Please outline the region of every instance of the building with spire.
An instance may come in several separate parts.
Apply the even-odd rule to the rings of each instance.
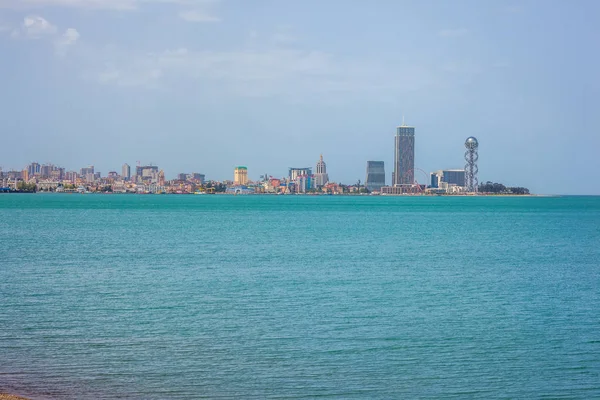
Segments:
[[[323,155],[321,154],[319,160],[316,165],[316,173],[314,176],[314,183],[316,188],[320,188],[326,185],[329,181],[327,172],[326,168],[326,164],[323,160]]]
[[[406,185],[410,185],[414,184],[414,171],[415,139],[415,128],[404,124],[404,117],[402,125],[396,128],[394,160],[394,168],[392,176],[392,186]]]

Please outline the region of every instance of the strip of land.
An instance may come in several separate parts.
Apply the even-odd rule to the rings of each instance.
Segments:
[[[26,398],[14,395],[8,394],[0,393],[0,400],[29,400]]]

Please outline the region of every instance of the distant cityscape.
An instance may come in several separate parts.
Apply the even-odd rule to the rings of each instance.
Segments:
[[[154,164],[143,165],[138,161],[134,171],[128,163],[123,164],[120,171],[110,171],[104,176],[92,165],[81,168],[77,172],[55,165],[32,162],[22,170],[0,171],[0,192],[74,192],[85,193],[94,192],[160,194],[166,193],[179,194],[213,194],[218,193],[241,194],[266,193],[275,194],[375,194],[387,195],[464,194],[491,193],[514,194],[529,194],[527,188],[507,188],[500,184],[490,182],[478,185],[478,140],[472,136],[465,140],[465,169],[440,169],[428,174],[415,166],[415,128],[403,123],[396,130],[394,141],[394,158],[391,185],[386,187],[385,161],[367,161],[365,181],[347,185],[330,181],[323,155],[318,158],[314,172],[311,167],[289,167],[287,176],[277,178],[263,173],[258,180],[250,180],[247,166],[236,166],[233,170],[233,180],[218,181],[206,179],[205,174],[197,172],[179,173],[175,179],[167,180],[164,171]]]

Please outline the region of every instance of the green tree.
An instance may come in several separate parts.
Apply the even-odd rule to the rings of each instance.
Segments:
[[[23,181],[19,181],[17,184],[17,190],[23,192],[33,193],[36,192],[36,184],[34,183],[27,183]]]

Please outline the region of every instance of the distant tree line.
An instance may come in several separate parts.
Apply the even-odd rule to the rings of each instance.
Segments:
[[[221,183],[220,182],[215,184],[213,181],[209,181],[203,186],[207,189],[212,188],[215,190],[215,193],[223,193],[226,191],[227,187],[225,184]]]
[[[17,190],[21,192],[33,193],[36,192],[36,184],[34,183],[27,183],[23,181],[19,181],[17,185]]]
[[[479,192],[482,193],[507,194],[512,194],[525,195],[530,193],[528,188],[520,187],[506,187],[505,185],[488,181],[479,185]]]

